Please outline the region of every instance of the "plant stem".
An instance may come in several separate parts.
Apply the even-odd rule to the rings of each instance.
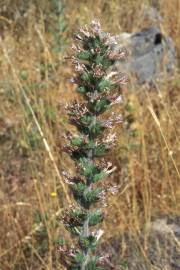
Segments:
[[[84,237],[88,237],[89,235],[89,218],[87,218],[87,221],[86,219],[83,226],[83,230],[82,234]],[[84,250],[83,253],[86,258],[81,267],[81,270],[85,270],[85,267],[88,262],[88,261],[90,257],[90,249],[86,249],[88,250]],[[94,157],[93,154],[93,149],[90,149],[88,153],[88,157],[89,163],[93,164]],[[91,178],[87,179],[87,183],[86,183],[88,187],[88,190],[92,189],[91,188],[91,179],[89,179]],[[92,140],[93,138],[93,136],[90,132],[89,134],[89,140]],[[95,115],[92,125],[95,125],[96,123],[96,117]],[[90,213],[90,210],[88,206],[88,210]]]

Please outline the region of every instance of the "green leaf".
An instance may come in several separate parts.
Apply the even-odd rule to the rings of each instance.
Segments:
[[[101,132],[104,128],[101,123],[101,122],[96,119],[96,116],[90,115],[91,114],[87,114],[83,116],[80,119],[79,123],[78,124],[78,129],[79,127],[80,131],[86,133],[84,134],[89,134],[95,137],[96,136]]]
[[[100,133],[104,128],[101,123],[100,121],[97,121],[95,124],[90,126],[89,129],[90,133],[94,136],[96,136],[100,134]]]
[[[93,175],[96,171],[96,166],[93,165],[93,164],[90,164],[86,165],[87,166],[83,169],[82,173],[85,177],[89,178],[93,176]]]
[[[102,222],[103,218],[103,215],[101,211],[98,210],[96,211],[89,212],[88,216],[89,220],[89,226],[94,226],[101,222]]]
[[[81,60],[90,60],[92,56],[91,53],[87,50],[88,51],[83,51],[78,53],[77,56],[78,59]]]
[[[88,207],[93,203],[97,202],[99,199],[100,194],[102,191],[102,189],[100,188],[96,188],[92,190],[89,190],[85,184],[79,183],[78,184],[74,184],[72,187],[73,193],[75,197],[84,207]]]
[[[82,87],[77,87],[76,91],[81,94],[85,94],[87,92],[85,87],[84,87],[80,86]]]
[[[85,270],[101,270],[101,268],[97,267],[98,256],[97,258],[97,256],[93,256],[93,258],[92,256],[89,262],[88,262],[85,268]]]
[[[88,235],[90,236],[86,237],[81,236],[79,240],[79,243],[82,249],[86,249],[86,250],[95,248],[97,243],[97,241],[96,237],[92,236],[94,235]]]
[[[113,60],[109,60],[108,58],[104,58],[102,64],[104,68],[107,68],[114,64],[116,62]]]
[[[107,56],[105,56],[106,52],[107,52],[107,48],[105,47],[106,48],[102,48],[101,53],[102,54],[98,54],[96,57],[95,62],[97,65],[102,65],[105,70],[106,67],[106,69],[112,65],[112,61],[107,58]]]
[[[97,189],[89,190],[88,189],[84,191],[83,197],[83,201],[86,205],[90,206],[93,203],[97,202],[99,200],[99,196],[102,191],[102,189],[100,188],[95,188]]]
[[[89,140],[89,141],[85,147],[87,149],[94,149],[95,147],[95,142],[93,140]]]
[[[83,194],[86,189],[86,185],[83,183],[78,183],[76,184],[75,184],[72,186],[73,192],[75,196],[75,197],[80,198],[84,197],[83,196]]]
[[[87,178],[93,183],[97,182],[107,176],[107,174],[96,166],[95,164],[88,162],[90,161],[86,158],[81,158],[79,159],[81,170],[81,174]]]
[[[101,93],[102,92],[107,89],[109,89],[113,86],[112,85],[111,81],[110,81],[106,79],[102,79],[98,85],[98,89]]]
[[[93,76],[91,72],[85,72],[81,75],[81,79],[85,82],[91,83],[93,80]]]
[[[101,180],[107,176],[107,174],[103,171],[93,176],[92,182],[95,183]]]
[[[86,126],[87,126],[91,125],[94,121],[94,116],[88,114],[81,117],[81,123]]]
[[[83,262],[85,258],[83,254],[79,252],[79,253],[76,254],[75,259],[76,263],[81,264],[79,263],[83,264],[81,263]]]
[[[101,99],[96,101],[90,104],[91,109],[95,112],[97,113],[101,113],[105,111],[108,107],[110,103],[110,101],[105,98],[103,98]]]
[[[92,163],[91,164],[87,158],[80,158],[80,165],[82,169],[81,172],[81,174],[85,176],[86,178],[93,179],[94,176],[100,171],[98,167]]]
[[[103,64],[104,56],[98,54],[95,60],[95,62],[98,66],[99,65]]]
[[[85,45],[87,48],[87,49],[91,50],[96,48],[99,47],[100,47],[101,43],[100,37],[98,36],[94,37],[89,37]]]
[[[72,139],[71,142],[73,146],[81,146],[83,142],[83,139],[80,137],[76,137]]]
[[[107,150],[107,149],[105,144],[101,144],[97,146],[94,150],[94,156],[99,157],[103,156],[106,152]]]

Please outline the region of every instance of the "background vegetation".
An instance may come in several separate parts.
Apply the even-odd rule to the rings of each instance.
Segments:
[[[72,35],[77,29],[95,17],[100,19],[103,29],[115,34],[136,31],[152,23],[142,17],[142,5],[147,4],[156,6],[163,19],[160,26],[163,32],[173,38],[178,56],[180,56],[180,6],[179,0],[159,0],[155,1],[129,0],[87,0],[48,1],[44,0],[0,0],[0,131],[0,269],[4,270],[37,269],[63,269],[59,256],[58,245],[65,238],[71,240],[60,221],[60,214],[73,200],[63,181],[62,172],[65,168],[73,172],[73,164],[66,154],[61,153],[61,146],[65,143],[62,137],[64,129],[71,129],[64,111],[64,105],[75,97],[75,91],[69,80],[72,74],[71,67],[64,59],[72,42]],[[180,194],[178,186],[180,175],[178,170],[180,163],[180,122],[180,75],[178,70],[174,76],[156,84],[156,89],[149,89],[145,87],[135,87],[130,84],[128,89],[124,89],[124,103],[121,109],[125,120],[123,125],[117,127],[118,137],[118,145],[109,158],[119,167],[116,173],[110,180],[120,186],[119,193],[109,198],[106,210],[107,217],[103,225],[106,232],[101,248],[105,249],[112,255],[113,261],[120,269],[129,269],[128,259],[139,260],[143,266],[148,267],[143,269],[162,269],[153,267],[147,253],[150,233],[150,221],[163,216],[174,217],[178,215],[179,209],[178,201]],[[133,258],[129,248],[133,246]],[[166,253],[167,249],[163,247],[162,252]]]

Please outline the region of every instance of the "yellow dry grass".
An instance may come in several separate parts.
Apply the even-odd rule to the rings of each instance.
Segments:
[[[37,8],[33,2],[24,19],[11,20],[11,13],[24,5],[24,1],[7,1],[1,5],[9,5],[9,18],[4,15],[0,16],[0,25],[6,25],[0,43],[0,196],[0,269],[4,270],[37,269],[63,269],[57,249],[57,243],[60,237],[64,237],[71,243],[69,235],[58,219],[61,213],[73,200],[65,185],[61,174],[63,170],[73,171],[72,162],[60,150],[63,143],[62,137],[64,130],[70,128],[64,112],[63,105],[73,99],[75,95],[73,87],[69,84],[68,79],[71,75],[71,67],[63,61],[64,54],[68,53],[68,48],[56,55],[51,49],[52,37],[45,31],[46,19],[44,15],[49,4],[41,0]],[[115,196],[110,196],[106,210],[106,218],[103,226],[106,233],[103,242],[109,246],[113,245],[110,239],[119,235],[131,235],[139,247],[141,255],[153,270],[146,253],[149,231],[149,224],[153,218],[166,215],[171,216],[178,215],[179,211],[180,149],[180,111],[180,75],[178,71],[173,77],[167,79],[162,83],[157,83],[157,89],[152,91],[145,87],[133,90],[124,89],[124,104],[121,109],[126,119],[132,119],[131,125],[126,129],[122,127],[116,128],[118,133],[118,144],[109,157],[119,168],[111,180],[120,185],[119,193]],[[94,1],[90,0],[65,0],[65,20],[68,25],[67,31],[61,35],[70,45],[72,41],[72,34],[77,30],[79,26],[89,22],[94,17],[99,18],[104,29],[115,34],[125,31],[134,31],[148,25],[149,21],[143,21],[141,15],[143,3],[150,4],[155,1],[129,0],[98,0]],[[178,0],[158,0],[157,4],[163,17],[161,27],[165,33],[171,36],[174,40],[178,55],[180,57],[180,4]],[[145,237],[142,244],[139,236],[142,229]],[[118,262],[119,253],[113,252],[114,261]],[[126,243],[122,241],[122,254],[126,249]],[[134,130],[139,134],[135,137],[129,136]],[[130,104],[132,111],[125,110]]]

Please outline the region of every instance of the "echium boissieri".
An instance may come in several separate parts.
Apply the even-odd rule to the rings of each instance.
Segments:
[[[120,47],[117,49],[115,45],[117,44],[116,38],[107,33],[103,32],[98,21],[93,20],[89,27],[81,28],[75,38],[75,43],[72,47],[74,56],[68,57],[72,62],[76,74],[71,81],[77,85],[76,91],[83,96],[84,101],[79,103],[76,99],[72,104],[66,106],[71,123],[76,126],[77,130],[76,134],[67,133],[65,137],[69,140],[69,144],[63,148],[68,153],[75,162],[77,170],[77,176],[72,176],[64,172],[65,181],[70,185],[76,203],[67,210],[63,218],[63,222],[68,230],[77,237],[75,237],[76,241],[75,246],[69,249],[65,246],[60,247],[61,254],[66,258],[66,268],[72,270],[100,270],[107,269],[106,264],[107,260],[106,255],[100,255],[95,251],[100,238],[103,234],[103,230],[97,228],[104,218],[102,209],[105,203],[105,198],[108,191],[115,191],[116,189],[99,183],[113,173],[116,168],[112,166],[111,162],[107,161],[103,158],[111,148],[115,145],[116,135],[112,133],[112,129],[113,125],[122,122],[122,116],[114,113],[107,117],[100,116],[107,110],[111,109],[112,105],[117,104],[122,102],[121,93],[121,85],[127,83],[127,77],[124,75],[115,71],[114,68],[115,61],[125,59],[126,55],[126,51]],[[111,132],[108,134],[110,128]]]

